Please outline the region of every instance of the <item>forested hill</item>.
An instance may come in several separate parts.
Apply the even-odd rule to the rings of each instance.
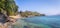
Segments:
[[[19,12],[22,17],[26,17],[37,16],[45,16],[45,14],[41,14],[37,12],[27,11],[23,12],[21,11]]]

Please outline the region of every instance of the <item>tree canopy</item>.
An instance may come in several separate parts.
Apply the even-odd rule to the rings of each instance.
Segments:
[[[16,14],[18,10],[18,6],[16,4],[14,0],[0,0],[0,12],[4,13],[3,12],[6,14],[9,15],[15,15]],[[6,12],[7,13],[5,13],[5,12]]]

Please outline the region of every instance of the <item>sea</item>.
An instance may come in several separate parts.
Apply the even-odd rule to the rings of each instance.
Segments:
[[[18,19],[16,25],[13,26],[13,28],[60,28],[60,16],[59,15],[56,15],[52,16],[38,16],[25,18]]]

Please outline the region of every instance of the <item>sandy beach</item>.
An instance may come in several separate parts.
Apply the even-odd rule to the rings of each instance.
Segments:
[[[17,16],[8,16],[15,19],[22,18],[20,15],[15,15]]]

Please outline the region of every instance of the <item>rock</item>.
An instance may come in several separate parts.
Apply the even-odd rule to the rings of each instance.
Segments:
[[[2,13],[0,13],[0,28],[11,28],[11,25],[14,24],[15,21],[16,23],[16,19],[13,19],[6,15]]]
[[[2,13],[0,13],[0,23],[6,23],[8,20],[8,16],[7,16]]]

